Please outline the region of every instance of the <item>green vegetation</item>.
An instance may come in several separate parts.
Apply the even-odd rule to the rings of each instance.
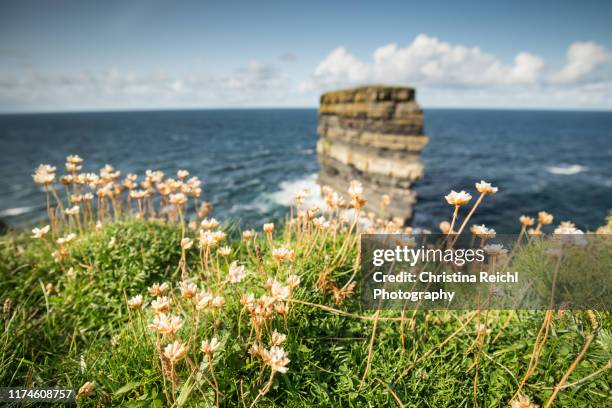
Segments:
[[[95,383],[95,393],[78,398],[80,406],[172,406],[215,406],[215,382],[218,384],[220,406],[249,406],[257,399],[257,406],[379,406],[450,407],[474,405],[474,391],[479,406],[507,406],[528,368],[538,333],[544,320],[550,315],[550,330],[533,373],[521,392],[542,406],[593,332],[593,340],[585,355],[554,401],[560,407],[602,407],[609,403],[612,342],[610,313],[571,312],[433,311],[406,312],[405,321],[399,321],[400,313],[361,311],[357,294],[340,293],[352,274],[356,252],[355,240],[345,232],[334,237],[311,230],[287,229],[282,236],[247,241],[231,230],[226,242],[232,248],[228,259],[214,255],[203,274],[197,248],[187,250],[186,271],[201,288],[207,287],[227,301],[215,316],[204,310],[196,327],[190,301],[180,299],[181,226],[157,221],[130,220],[113,223],[82,233],[69,245],[69,255],[61,262],[55,262],[50,252],[56,249],[49,239],[33,239],[21,232],[0,239],[0,298],[4,304],[0,341],[0,382],[3,386],[80,388],[87,381]],[[277,372],[266,395],[259,395],[270,377],[270,368],[248,352],[256,338],[248,314],[240,303],[241,294],[252,293],[257,297],[267,293],[265,282],[271,276],[282,282],[292,273],[302,278],[291,297],[302,303],[287,301],[287,320],[277,313],[265,322],[260,343],[267,348],[273,328],[288,336],[283,346],[290,361],[286,373]],[[125,301],[138,293],[144,295],[146,306],[153,300],[146,289],[157,282],[169,282],[174,292],[170,313],[181,315],[185,324],[175,335],[188,345],[187,359],[177,362],[173,388],[172,375],[164,372],[154,333],[145,326],[153,320],[151,308],[129,309]],[[244,265],[248,276],[238,284],[223,283],[233,259]],[[200,349],[200,343],[216,335],[222,346],[213,356],[213,372],[208,359]],[[283,247],[295,250],[295,260],[274,261],[271,249]],[[223,278],[217,280],[217,263]]]
[[[297,194],[284,230],[264,223],[262,233],[225,226],[209,216],[211,205],[198,202],[202,191],[199,179],[180,169],[175,180],[159,171],[147,171],[143,181],[131,173],[120,181],[120,172],[108,165],[97,173],[81,173],[83,159],[68,155],[66,166],[69,173],[59,178],[63,191],[58,191],[54,166],[41,164],[32,178],[45,190],[49,225],[0,237],[0,300],[3,306],[0,331],[0,385],[15,387],[57,387],[78,389],[78,405],[95,407],[306,406],[362,407],[367,406],[446,407],[468,406],[530,408],[538,406],[601,407],[609,403],[612,338],[610,314],[591,311],[373,311],[363,310],[359,301],[359,234],[363,231],[389,233],[409,232],[382,217],[390,200],[383,195],[379,219],[372,215],[364,227],[362,185],[351,182],[348,201],[327,187],[322,188],[325,209],[305,206],[306,191]],[[490,255],[487,267],[510,261],[547,274],[533,258],[548,250],[537,243],[544,234],[542,227],[553,223],[553,215],[541,211],[536,219],[522,215],[519,242],[537,242],[509,252],[500,245],[484,245],[496,232],[482,225],[468,228]],[[474,210],[498,189],[483,181],[475,184],[479,196],[462,220],[460,209],[472,200],[470,193],[453,191],[444,198],[454,207],[451,221],[439,225],[450,247],[467,227]],[[567,221],[556,228],[554,237],[582,233]]]

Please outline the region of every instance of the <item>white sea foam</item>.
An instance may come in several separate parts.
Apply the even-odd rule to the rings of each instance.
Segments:
[[[549,166],[545,169],[550,173],[558,175],[574,175],[586,171],[587,167],[577,164],[562,166]]]
[[[24,207],[19,207],[11,208],[3,210],[0,210],[0,217],[7,217],[18,216],[29,212],[32,211],[33,207],[29,206],[22,206]]]
[[[317,182],[317,174],[315,173],[299,179],[284,181],[279,184],[279,190],[271,195],[271,199],[277,204],[285,206],[290,206],[294,205],[294,201],[296,194],[304,190],[308,190],[309,193],[305,200],[304,207],[316,206],[322,208],[325,204],[324,200],[320,193],[320,188]]]

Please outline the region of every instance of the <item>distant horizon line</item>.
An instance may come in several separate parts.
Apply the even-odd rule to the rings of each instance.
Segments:
[[[42,115],[65,114],[106,113],[128,113],[161,112],[198,111],[231,111],[264,110],[317,110],[319,107],[307,106],[293,106],[287,107],[267,106],[261,107],[211,107],[153,108],[102,109],[64,110],[44,110],[6,111],[0,110],[0,116],[19,115]],[[553,108],[531,107],[467,107],[445,106],[433,106],[431,107],[421,107],[424,111],[429,110],[457,110],[500,111],[531,111],[554,112],[581,112],[604,113],[612,113],[612,109],[600,108]]]

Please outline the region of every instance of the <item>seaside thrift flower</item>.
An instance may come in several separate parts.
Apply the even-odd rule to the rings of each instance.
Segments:
[[[495,237],[496,233],[494,229],[487,228],[484,224],[480,225],[473,225],[470,229],[472,233],[480,238],[490,239]]]
[[[229,267],[228,278],[231,283],[238,283],[243,279],[246,277],[245,267],[243,265],[239,265],[237,261],[233,261]]]
[[[275,281],[271,284],[270,288],[270,292],[272,297],[276,300],[286,300],[289,296],[290,292],[290,288],[288,286],[284,286],[279,283],[280,282]]]
[[[365,205],[367,201],[360,195],[355,195],[353,196],[352,196],[350,201],[349,203],[350,207],[351,207],[358,211],[359,210]]]
[[[66,166],[67,171],[72,172],[70,173],[75,173],[81,170],[82,168],[82,166],[72,163],[66,163],[65,168]]]
[[[265,223],[263,226],[263,231],[268,234],[272,233],[274,230],[274,223]]]
[[[70,186],[75,181],[73,176],[71,175],[64,175],[60,177],[60,183],[65,186]]]
[[[218,241],[214,234],[211,231],[207,230],[200,230],[200,236],[199,241],[201,249],[202,248],[209,248],[214,246],[217,245]]]
[[[295,254],[293,250],[283,247],[279,247],[281,248],[276,248],[272,250],[272,256],[275,260],[279,262],[285,260],[290,261],[294,261],[295,259]]]
[[[307,210],[307,214],[306,214],[308,219],[312,219],[318,214],[320,210],[318,207],[314,206],[312,207],[311,207]]]
[[[245,230],[247,231],[243,231],[242,236],[243,236],[243,240],[248,242],[250,240],[254,237],[255,233],[253,230]]]
[[[61,238],[57,239],[57,243],[60,245],[63,245],[69,243],[75,239],[76,238],[76,234],[74,233],[70,233],[64,237],[59,237]]]
[[[187,237],[181,240],[181,245],[182,249],[186,250],[190,249],[193,245],[193,240]]]
[[[161,284],[157,283],[155,283],[150,287],[148,288],[148,292],[149,292],[151,296],[157,297],[161,296],[168,290],[169,286],[167,282],[165,282]]]
[[[511,403],[511,408],[539,408],[539,405],[533,404],[531,402],[529,397],[525,395],[520,395],[519,394],[518,399],[513,400]]]
[[[32,238],[36,239],[40,239],[44,237],[49,231],[50,230],[50,226],[48,225],[45,226],[41,228],[36,228],[32,229]]]
[[[220,224],[219,221],[214,218],[209,219],[205,218],[205,219],[201,221],[201,227],[207,230],[213,230],[217,228]]]
[[[307,195],[308,195],[308,190],[304,190],[300,192],[298,192],[295,196],[295,202],[297,206],[299,206],[303,204]]]
[[[76,194],[72,194],[70,197],[70,202],[74,204],[76,204],[82,201],[83,199],[82,195]],[[65,212],[69,215],[71,215],[67,213],[69,212]],[[68,211],[67,209],[66,211]],[[78,211],[77,212],[78,214]]]
[[[153,182],[157,183],[161,182],[164,176],[164,172],[158,171],[146,170],[145,175],[145,176]]]
[[[204,292],[201,291],[196,294],[194,298],[194,303],[197,309],[201,310],[202,309],[206,308],[211,305],[211,303],[214,297],[212,293],[208,291]]]
[[[276,303],[274,306],[276,312],[281,315],[284,316],[286,316],[288,312],[288,309],[286,304],[284,303]]]
[[[198,210],[197,214],[199,218],[203,218],[207,216],[213,209],[213,207],[211,203],[207,202],[203,202]]]
[[[148,192],[144,190],[134,190],[129,192],[129,194],[131,198],[137,199],[141,199],[145,198],[148,194]]]
[[[82,164],[83,160],[82,158],[77,155],[70,155],[66,157],[67,164],[68,163],[77,164]]]
[[[360,182],[356,180],[352,180],[349,185],[348,191],[349,195],[353,196],[357,196],[363,194],[363,188],[361,182]]]
[[[498,188],[497,187],[493,187],[490,183],[488,183],[481,179],[480,183],[476,183],[475,186],[478,192],[482,194],[489,195],[495,194],[498,190]]]
[[[35,173],[32,177],[33,177],[35,183],[37,184],[46,186],[52,184],[55,180],[55,175],[56,167],[45,164],[41,164],[36,168]]]
[[[111,249],[115,246],[116,242],[116,237],[114,236],[109,240],[108,247],[110,249]]]
[[[584,234],[584,232],[577,228],[575,226],[573,223],[566,222],[562,222],[554,231],[553,233],[556,234]]]
[[[80,387],[77,395],[80,397],[87,397],[93,394],[95,390],[95,383],[91,382],[88,381]]]
[[[325,230],[331,227],[331,223],[324,217],[323,216],[313,219],[313,224],[318,228],[322,230]]]
[[[248,308],[252,307],[255,301],[255,298],[253,294],[251,293],[247,294],[243,294],[240,299],[240,304]]]
[[[55,287],[52,283],[48,283],[45,287],[45,293],[48,295],[53,295],[51,294],[57,293],[57,289]]]
[[[187,183],[192,189],[196,189],[201,187],[201,182],[198,177],[194,176],[187,181]]]
[[[154,310],[157,313],[164,312],[168,310],[170,306],[170,300],[168,297],[164,296],[163,297],[159,297],[155,299],[151,302],[151,306]]]
[[[181,296],[183,299],[187,299],[192,298],[196,296],[198,289],[196,284],[185,281],[183,281],[180,286]]]
[[[174,205],[178,207],[182,207],[187,201],[187,197],[182,193],[178,193],[174,194],[171,194],[170,197],[169,202]]]
[[[530,235],[534,235],[534,236],[538,235],[542,235],[543,234],[541,230],[537,229],[538,230],[531,228],[526,232]]]
[[[191,187],[187,184],[182,184],[180,187],[181,192],[187,195],[191,194],[192,192],[192,191]]]
[[[282,347],[272,346],[269,351],[267,350],[262,350],[261,352],[262,358],[265,364],[269,366],[273,372],[287,373],[288,369],[287,365],[288,365],[290,361],[287,357],[287,354]]]
[[[262,353],[263,349],[259,344],[255,343],[253,344],[252,344],[248,351],[251,356],[254,357],[262,357]]]
[[[442,233],[444,234],[448,234],[450,231],[450,222],[446,221],[442,221],[441,223],[440,221],[439,227]]]
[[[284,343],[286,339],[286,335],[284,334],[280,334],[278,331],[274,330],[271,337],[271,345],[275,346],[279,346],[283,343]]]
[[[225,298],[221,296],[215,296],[210,303],[213,308],[220,309],[224,306],[225,302]]]
[[[138,294],[127,301],[127,304],[129,308],[136,309],[140,309],[143,303],[143,299],[142,295]]]
[[[129,189],[130,190],[134,189],[137,186],[136,181],[138,176],[135,174],[130,174],[132,173],[128,174],[127,175],[125,179],[124,178],[123,186]]]
[[[507,252],[507,250],[503,248],[503,244],[489,244],[484,246],[484,250],[488,255],[492,256],[496,256],[500,255],[508,253]]]
[[[335,192],[334,192],[328,196],[325,197],[325,201],[327,206],[331,209],[336,209],[341,207],[344,206],[344,199],[339,195]]]
[[[534,218],[526,216],[527,215],[521,215],[519,219],[520,224],[526,227],[533,226],[535,222]]]
[[[218,243],[222,241],[226,238],[226,233],[222,231],[218,230],[219,231],[214,231],[212,234],[212,236],[216,243]]]
[[[580,246],[585,246],[589,243],[584,237],[584,232],[579,229],[575,228],[574,224],[569,222],[565,222],[555,229],[553,233],[555,239],[565,244]]]
[[[219,249],[217,251],[219,255],[225,257],[229,256],[231,252],[231,248],[228,246],[222,246],[224,247],[219,247]]]
[[[174,342],[167,345],[164,349],[164,355],[173,365],[179,361],[184,358],[187,352],[187,349],[179,340],[175,340]]]
[[[181,317],[177,316],[169,316],[164,313],[160,313],[154,317],[153,323],[149,327],[154,330],[155,330],[164,336],[170,336],[174,335],[182,328],[183,324]]]
[[[444,198],[447,200],[448,204],[456,206],[461,206],[466,204],[471,200],[472,196],[468,193],[462,190],[461,192],[457,192],[453,190]]]
[[[299,285],[301,281],[301,280],[298,276],[294,274],[287,277],[286,282],[287,286],[291,289],[293,289]]]
[[[212,337],[210,341],[206,340],[202,341],[201,346],[201,351],[207,355],[210,356],[217,352],[220,347],[220,343],[216,337]]]
[[[552,224],[554,218],[553,215],[550,214],[544,211],[542,211],[538,213],[538,220],[540,224],[545,225]]]
[[[333,287],[332,288],[332,294],[334,297],[335,302],[339,305],[340,304],[346,299],[352,296],[354,292],[354,289],[356,285],[356,282],[353,282],[344,289]]]
[[[55,262],[59,263],[68,256],[68,253],[66,249],[62,247],[62,248],[52,252],[52,254],[51,254],[55,261]]]
[[[177,178],[181,180],[185,179],[188,175],[189,177],[189,171],[181,169],[177,171]]]
[[[103,227],[103,225],[101,221],[97,221],[95,227],[96,231],[100,231]]]
[[[387,208],[390,204],[391,200],[389,195],[383,194],[385,195],[382,195],[380,200],[382,209],[383,208]]]

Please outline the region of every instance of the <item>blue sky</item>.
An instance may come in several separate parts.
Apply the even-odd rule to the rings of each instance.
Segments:
[[[34,111],[239,107],[315,107],[321,91],[369,83],[387,83],[416,86],[420,103],[426,107],[490,107],[568,109],[612,109],[612,2],[502,2],[403,1],[337,2],[214,2],[120,1],[94,2],[44,1],[5,1],[0,4],[0,111]]]

